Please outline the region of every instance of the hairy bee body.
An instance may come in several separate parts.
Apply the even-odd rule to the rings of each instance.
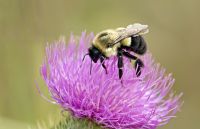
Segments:
[[[125,43],[124,44],[123,42],[121,47],[124,49],[129,50],[127,51],[132,51],[137,54],[142,55],[145,53],[146,53],[147,49],[147,46],[145,41],[142,36],[135,36],[137,37],[133,37],[129,38],[130,40],[126,42],[129,42],[127,46]]]
[[[93,40],[92,45],[88,50],[88,54],[93,62],[95,63],[99,60],[100,60],[104,69],[106,70],[106,66],[104,64],[104,60],[107,59],[112,56],[117,56],[118,58],[119,78],[121,78],[123,73],[122,69],[123,67],[123,60],[122,56],[124,56],[132,60],[136,60],[135,64],[136,72],[136,76],[140,76],[143,65],[142,61],[137,57],[129,53],[129,52],[133,52],[139,55],[143,55],[146,51],[147,50],[146,43],[142,36],[140,35],[146,34],[148,31],[148,27],[147,25],[143,25],[136,23],[137,24],[130,25],[125,28],[120,27],[120,28],[115,29],[111,29],[105,30],[99,33],[95,36]]]
[[[118,33],[114,30],[108,29],[110,30],[107,30],[103,31],[98,34],[97,34],[93,40],[92,45],[97,48],[101,53],[102,51],[103,56],[108,57],[112,56],[116,56],[117,54],[117,49],[121,46],[120,44],[116,44],[111,47],[109,46],[112,45],[112,44],[118,36]]]

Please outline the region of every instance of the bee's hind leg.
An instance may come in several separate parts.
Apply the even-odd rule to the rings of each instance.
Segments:
[[[136,75],[138,78],[141,74],[141,70],[143,66],[144,68],[144,66],[143,62],[139,59],[137,59],[135,63]]]
[[[144,65],[142,61],[140,59],[133,55],[128,52],[124,51],[123,50],[123,55],[130,59],[135,60],[136,60],[135,63],[136,76],[139,77],[141,74],[141,70],[143,66],[144,68]]]

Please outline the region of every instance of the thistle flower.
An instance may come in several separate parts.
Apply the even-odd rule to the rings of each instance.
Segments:
[[[150,53],[147,54],[142,57],[145,66],[142,70],[140,77],[136,77],[134,68],[128,59],[124,58],[124,73],[122,78],[123,82],[123,86],[118,76],[117,61],[116,57],[110,58],[105,63],[109,74],[106,74],[100,63],[101,62],[94,64],[90,75],[90,69],[91,61],[89,57],[82,61],[84,54],[86,54],[91,41],[93,37],[93,34],[87,35],[84,31],[78,41],[72,36],[67,46],[64,40],[60,40],[46,47],[46,57],[42,66],[41,67],[41,74],[45,81],[52,98],[55,103],[59,105],[65,110],[69,111],[74,116],[78,118],[86,118],[91,120],[104,127],[112,129],[154,129],[167,123],[175,114],[179,109],[181,105],[180,98],[182,94],[174,95],[171,89],[174,83],[174,80],[171,74],[166,75],[165,69],[160,67],[160,65],[155,63]]]

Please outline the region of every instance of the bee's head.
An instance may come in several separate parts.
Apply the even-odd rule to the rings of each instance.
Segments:
[[[89,48],[88,51],[90,53],[88,53],[93,62],[95,62],[96,63],[101,56],[101,52],[95,47],[92,45],[93,46]]]

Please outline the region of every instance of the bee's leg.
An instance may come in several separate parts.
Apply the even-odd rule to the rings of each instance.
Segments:
[[[90,70],[90,74],[91,76],[92,66],[92,60],[91,58]]]
[[[144,65],[142,61],[140,59],[133,55],[125,51],[123,51],[123,55],[130,59],[135,60],[136,60],[135,65],[136,72],[136,76],[139,77],[141,74],[141,68],[145,66]]]
[[[136,60],[139,59],[135,56],[129,53],[130,52],[123,51],[123,55],[132,60]]]
[[[117,51],[119,52],[117,54],[118,60],[118,65],[119,75],[119,79],[121,79],[123,74],[123,53],[121,49]]]
[[[104,62],[105,62],[105,58],[102,56],[101,55],[100,60],[101,64],[104,69],[105,69],[106,73],[107,75],[108,73],[108,72]]]
[[[137,59],[135,63],[136,75],[138,78],[141,74],[141,70],[143,66],[144,68],[144,66],[143,62],[139,59]]]

